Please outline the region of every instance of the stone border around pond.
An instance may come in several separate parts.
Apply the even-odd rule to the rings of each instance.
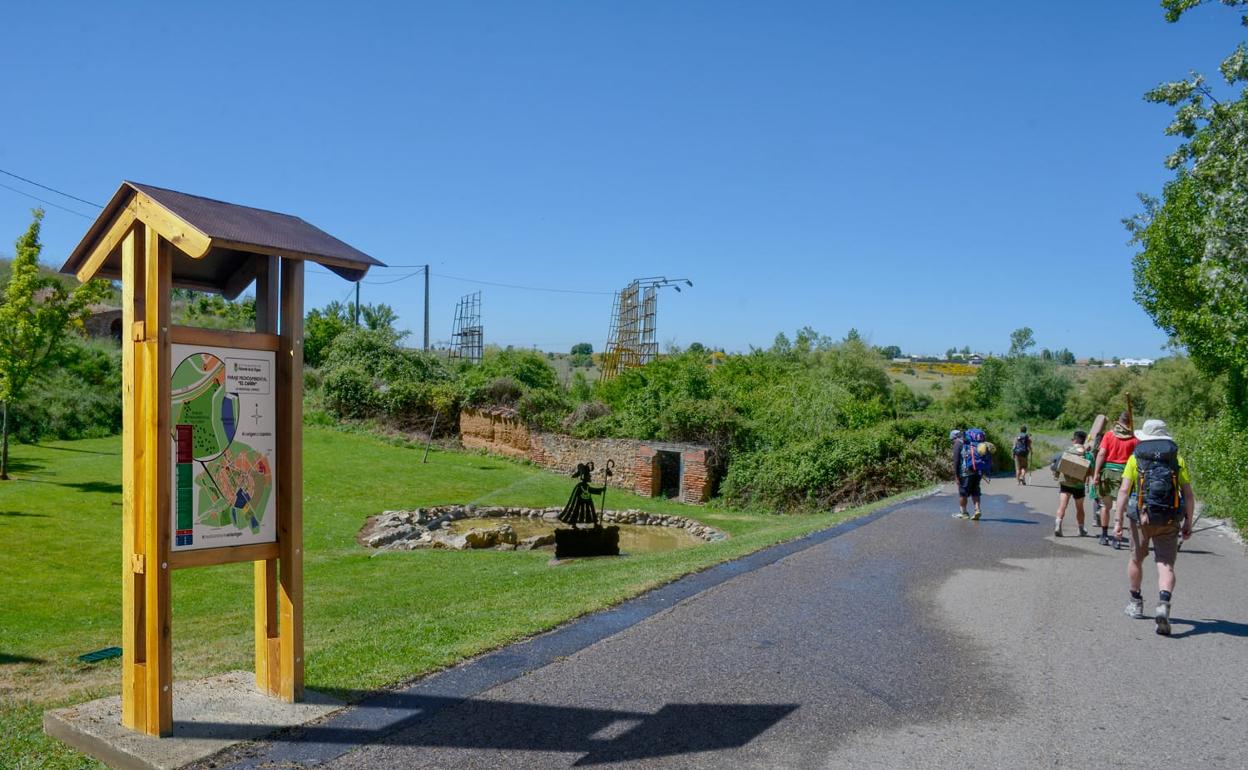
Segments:
[[[355,539],[361,546],[380,551],[411,550],[434,548],[457,550],[482,549],[507,550],[531,550],[554,544],[553,533],[518,539],[512,527],[505,522],[488,527],[474,528],[462,533],[452,533],[447,526],[452,522],[467,519],[501,519],[514,518],[556,520],[562,508],[533,508],[494,506],[449,505],[403,510],[390,510],[368,518]],[[652,513],[634,509],[605,511],[600,515],[603,524],[621,524],[678,528],[705,542],[714,542],[726,539],[728,535],[720,530],[684,516]]]

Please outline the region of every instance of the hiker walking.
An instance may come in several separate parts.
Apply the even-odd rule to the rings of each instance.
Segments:
[[[991,458],[992,446],[987,440],[983,429],[971,428],[954,440],[952,458],[955,476],[958,485],[959,503],[959,512],[953,517],[961,519],[979,520],[981,516],[981,480],[991,472]],[[968,497],[973,502],[974,510],[973,515],[968,515],[967,506]]]
[[[1154,612],[1157,634],[1168,636],[1171,632],[1170,621],[1171,600],[1176,581],[1174,569],[1180,535],[1185,541],[1191,536],[1195,501],[1187,467],[1163,420],[1146,420],[1141,430],[1134,434],[1139,441],[1124,467],[1115,505],[1115,538],[1122,535],[1124,513],[1129,518],[1132,549],[1127,570],[1130,598],[1124,612],[1132,618],[1144,618],[1142,593],[1142,564],[1148,553],[1151,540],[1158,574],[1159,602]],[[1134,504],[1129,503],[1134,492]]]
[[[1110,513],[1114,505],[1114,498],[1121,486],[1125,466],[1139,441],[1130,428],[1130,414],[1124,411],[1120,415],[1111,430],[1104,436],[1096,453],[1096,458],[1091,483],[1095,496],[1100,502],[1100,514],[1099,523],[1101,533],[1099,541],[1101,545],[1111,545],[1108,533]]]
[[[1031,437],[1028,433],[1026,426],[1022,426],[1018,435],[1015,439],[1012,452],[1015,468],[1016,482],[1020,485],[1025,485],[1029,459],[1031,451]]]
[[[1054,537],[1063,537],[1063,521],[1069,502],[1073,499],[1075,503],[1076,515],[1079,536],[1086,536],[1084,499],[1086,494],[1085,485],[1092,460],[1092,454],[1085,446],[1087,435],[1086,431],[1078,430],[1072,434],[1072,443],[1055,459],[1052,469],[1054,477],[1059,481],[1059,490],[1058,505],[1055,518]]]

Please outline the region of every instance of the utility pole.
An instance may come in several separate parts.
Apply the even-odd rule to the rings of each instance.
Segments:
[[[430,313],[429,299],[430,293],[430,264],[424,265],[424,326],[423,347],[424,351],[428,352],[430,348],[430,327],[429,323]]]
[[[360,281],[355,281],[355,291],[354,316],[353,322],[355,327],[359,328],[360,304]]]

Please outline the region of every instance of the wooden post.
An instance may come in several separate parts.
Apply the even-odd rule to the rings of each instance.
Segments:
[[[302,455],[303,326],[304,265],[302,261],[282,258],[281,263],[280,345],[278,354],[277,399],[277,487],[278,537],[280,568],[279,602],[280,616],[280,680],[279,697],[288,702],[300,701],[303,696],[304,676],[303,626]]]
[[[278,559],[268,559],[253,563],[254,578],[255,670],[256,684],[259,691],[278,697],[281,692],[280,635],[277,593],[278,589]],[[256,333],[278,334],[279,296],[279,258],[266,256],[257,272],[256,285]],[[278,508],[280,512],[280,490]]]
[[[145,228],[145,314],[142,352],[144,418],[138,429],[144,443],[143,484],[143,534],[146,562],[144,575],[146,672],[145,705],[147,716],[145,731],[151,735],[170,735],[172,728],[171,573],[169,568],[171,459],[170,410],[170,343],[171,255],[158,233],[150,226]]]
[[[142,519],[143,442],[137,433],[144,403],[136,363],[143,335],[138,327],[146,317],[144,284],[139,280],[144,274],[144,227],[137,223],[124,237],[122,244],[122,302],[123,324],[122,348],[123,422],[123,463],[122,634],[122,722],[125,727],[147,733],[144,695],[146,690],[144,595],[145,554]]]

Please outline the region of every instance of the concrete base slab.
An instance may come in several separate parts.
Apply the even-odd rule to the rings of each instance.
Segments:
[[[43,727],[47,734],[115,768],[151,770],[173,770],[203,759],[241,742],[256,740],[279,730],[296,726],[318,719],[342,707],[343,703],[320,693],[305,690],[305,701],[298,703],[286,703],[259,692],[255,686],[255,676],[252,672],[236,671],[205,679],[174,683],[173,734],[165,738],[155,738],[134,732],[121,725],[121,696],[108,697],[71,707],[44,712]]]

